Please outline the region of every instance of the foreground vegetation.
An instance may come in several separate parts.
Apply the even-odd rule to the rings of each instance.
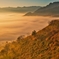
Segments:
[[[22,36],[18,37],[19,38],[15,41],[11,43],[7,43],[3,50],[0,52],[0,59],[59,59],[59,20],[54,20],[52,21],[51,21],[49,25],[45,28],[37,32],[35,31],[32,32],[32,35],[30,35],[26,37]]]

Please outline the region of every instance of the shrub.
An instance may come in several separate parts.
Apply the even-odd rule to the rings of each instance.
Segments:
[[[34,30],[32,33],[33,37],[34,36],[36,35],[36,31]]]

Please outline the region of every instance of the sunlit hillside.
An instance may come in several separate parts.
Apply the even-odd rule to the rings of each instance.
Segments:
[[[3,50],[0,52],[0,59],[59,59],[59,20],[54,20],[50,22],[49,21],[49,25],[41,30],[37,32],[34,30],[31,35],[30,35],[26,37],[22,36],[18,37],[16,41],[14,41],[11,43],[7,43]]]

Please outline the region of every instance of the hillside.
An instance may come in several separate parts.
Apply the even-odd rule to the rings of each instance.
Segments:
[[[46,6],[40,8],[33,13],[28,14],[30,13],[25,14],[25,16],[59,16],[59,2],[55,2],[51,3]]]
[[[50,22],[48,26],[41,30],[37,32],[35,31],[32,32],[32,34],[26,37],[20,36],[20,38],[19,36],[17,40],[11,43],[7,43],[3,50],[0,52],[0,59],[59,59],[59,20],[54,20]]]
[[[33,12],[41,7],[39,6],[29,6],[27,7],[6,7],[0,8],[0,12],[13,12],[24,13],[29,12]]]

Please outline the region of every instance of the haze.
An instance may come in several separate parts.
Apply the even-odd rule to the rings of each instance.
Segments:
[[[51,2],[59,1],[59,0],[0,0],[0,7],[11,7],[24,6],[44,6],[50,3]]]
[[[19,37],[21,35],[30,35],[30,33],[34,30],[36,30],[37,31],[42,29],[49,24],[49,22],[53,19],[55,19],[55,17],[50,17],[36,16],[37,17],[31,16],[33,17],[29,16],[31,17],[25,16],[27,17],[22,16],[25,14],[15,13],[0,13],[0,41],[11,41],[17,39],[17,37]],[[58,18],[57,17],[57,19],[58,19]]]

